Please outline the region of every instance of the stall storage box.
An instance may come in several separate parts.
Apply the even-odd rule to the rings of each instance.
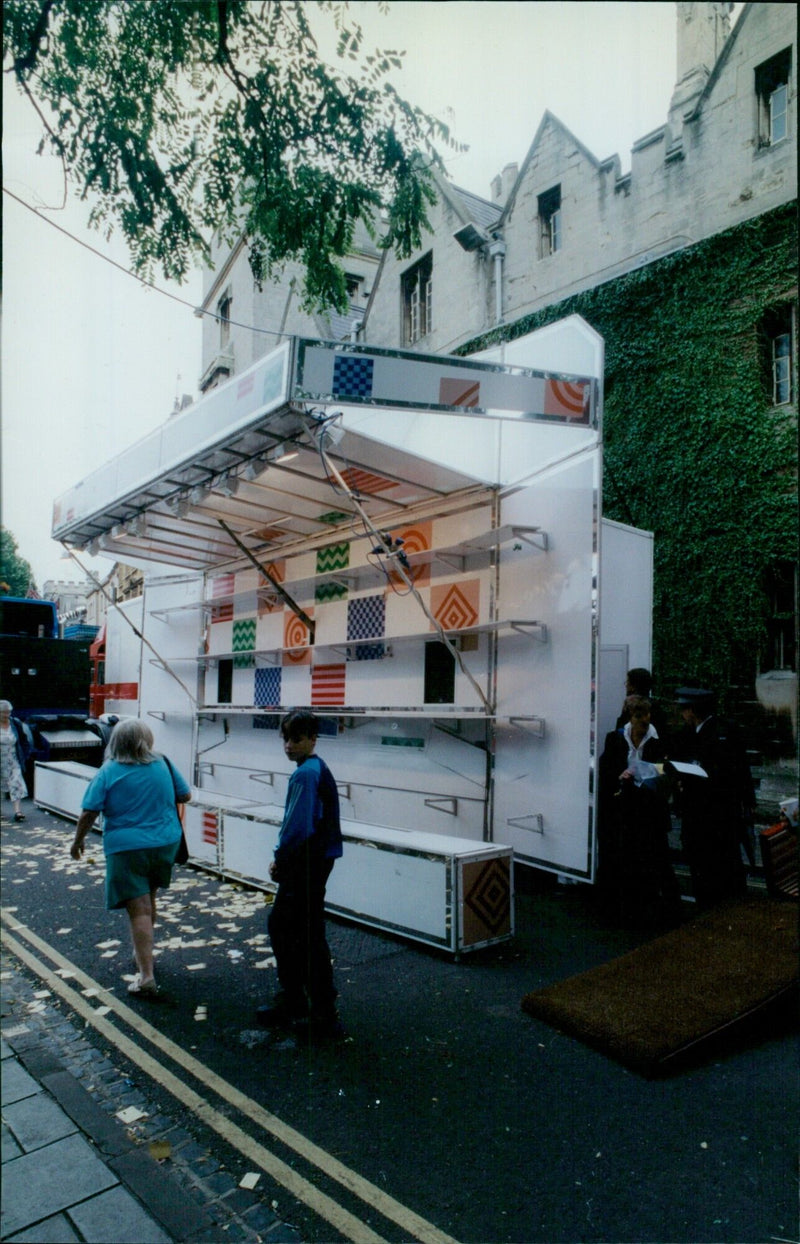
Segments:
[[[345,854],[335,867],[327,887],[326,908],[331,913],[457,954],[507,940],[514,934],[513,883],[513,853],[511,847],[434,834],[345,821],[341,822]],[[191,858],[262,886],[278,839],[283,810],[276,805],[235,804],[233,798],[197,792],[186,809],[185,830]]]

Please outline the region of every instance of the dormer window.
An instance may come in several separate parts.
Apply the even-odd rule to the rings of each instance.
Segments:
[[[432,251],[403,274],[401,279],[404,345],[412,345],[432,330]]]
[[[755,84],[758,118],[758,148],[764,148],[774,146],[788,136],[788,111],[789,83],[791,64],[791,49],[788,48],[755,69]]]
[[[561,249],[561,192],[560,185],[538,196],[538,214],[540,233],[540,257],[544,258],[555,253]]]

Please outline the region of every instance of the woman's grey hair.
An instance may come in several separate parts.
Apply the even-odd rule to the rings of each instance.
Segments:
[[[0,700],[0,713],[6,713],[10,714],[14,706],[7,700],[3,699],[4,700]]]
[[[130,719],[118,723],[113,730],[107,749],[107,756],[111,759],[123,764],[150,764],[155,758],[152,749],[154,741],[152,731],[142,720]]]

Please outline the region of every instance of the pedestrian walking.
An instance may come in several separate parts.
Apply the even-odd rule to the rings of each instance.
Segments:
[[[153,970],[153,947],[157,889],[168,887],[182,832],[175,804],[189,802],[192,791],[180,773],[167,761],[153,752],[153,736],[149,727],[137,718],[118,722],[110,738],[105,761],[86,789],[70,853],[78,861],[83,854],[85,838],[99,813],[103,813],[103,844],[106,867],[105,893],[107,910],[126,908],[129,917],[135,958],[138,972],[128,992],[146,999],[159,996]]]
[[[8,795],[13,807],[13,818],[15,822],[25,822],[25,817],[20,808],[20,801],[28,796],[28,792],[24,777],[25,761],[18,725],[10,718],[14,706],[7,700],[0,700],[0,791]]]
[[[287,1028],[299,1022],[308,1023],[311,1038],[328,1039],[344,1035],[336,1008],[337,996],[329,947],[326,939],[324,906],[326,885],[336,859],[342,855],[338,792],[331,771],[315,750],[320,725],[317,716],[308,710],[293,710],[280,722],[286,756],[297,765],[289,780],[282,825],[269,876],[279,884],[267,925],[276,962],[280,989],[272,1003],[258,1008],[257,1023],[266,1028]]]

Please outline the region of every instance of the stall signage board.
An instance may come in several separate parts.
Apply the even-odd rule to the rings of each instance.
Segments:
[[[583,428],[594,425],[594,383],[589,377],[552,375],[516,366],[503,366],[460,359],[434,357],[300,339],[297,350],[293,395],[295,400],[369,405],[422,410],[468,410],[478,414],[501,414],[512,417],[551,421]]]

